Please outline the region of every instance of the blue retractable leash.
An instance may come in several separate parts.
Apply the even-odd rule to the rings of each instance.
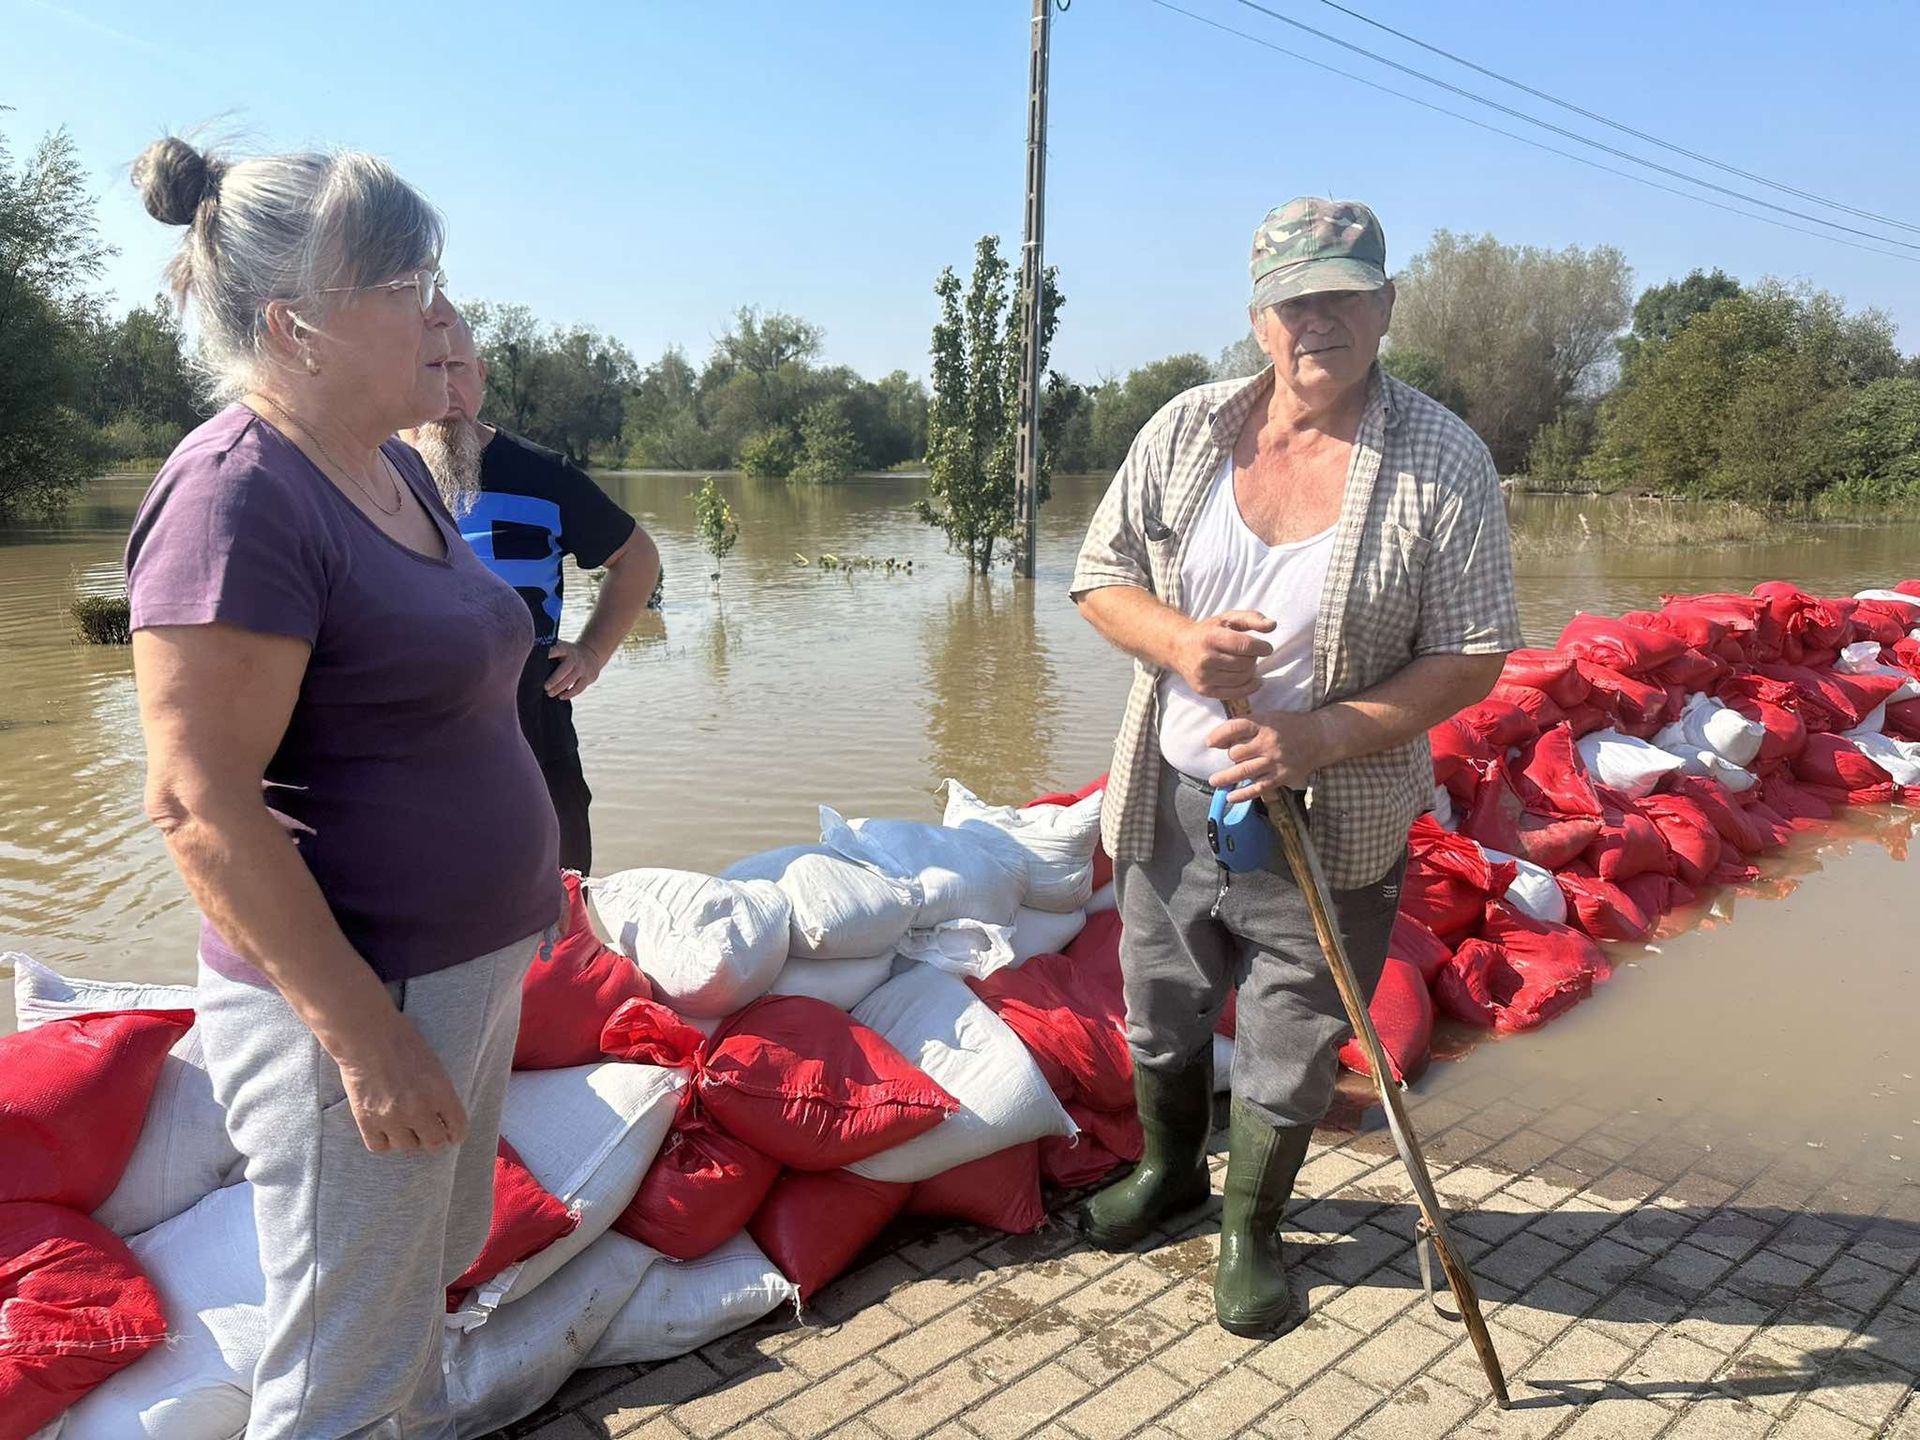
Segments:
[[[1219,870],[1219,885],[1211,913],[1218,920],[1232,874],[1266,869],[1274,851],[1274,829],[1263,802],[1260,798],[1234,803],[1229,802],[1230,788],[1213,790],[1206,827],[1207,839]]]

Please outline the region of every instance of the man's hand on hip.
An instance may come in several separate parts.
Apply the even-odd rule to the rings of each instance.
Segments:
[[[1217,789],[1231,789],[1228,799],[1235,803],[1283,788],[1299,788],[1332,757],[1324,716],[1316,712],[1275,711],[1227,720],[1209,734],[1208,745],[1226,751],[1233,765],[1209,776],[1209,783]]]
[[[1205,698],[1225,701],[1245,699],[1257,692],[1261,682],[1256,670],[1258,662],[1272,653],[1272,645],[1258,636],[1275,628],[1275,621],[1253,610],[1235,610],[1191,622],[1179,636],[1172,659],[1174,669],[1197,694]]]
[[[545,692],[550,698],[571,699],[576,697],[598,679],[604,664],[593,651],[577,643],[557,642],[549,647],[549,659],[557,662],[545,685]]]

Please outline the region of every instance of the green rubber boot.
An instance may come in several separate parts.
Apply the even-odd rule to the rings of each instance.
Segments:
[[[1203,1059],[1177,1072],[1158,1072],[1135,1066],[1135,1090],[1144,1136],[1143,1158],[1126,1178],[1097,1193],[1086,1207],[1082,1220],[1083,1235],[1096,1248],[1111,1251],[1129,1248],[1148,1235],[1166,1217],[1203,1206],[1212,1192],[1205,1151],[1212,1124],[1213,1069],[1210,1050]]]
[[[1277,1127],[1237,1100],[1230,1107],[1230,1150],[1225,1182],[1219,1257],[1215,1282],[1216,1314],[1222,1327],[1237,1335],[1259,1339],[1277,1333],[1288,1316],[1292,1296],[1282,1258],[1280,1223],[1312,1134],[1312,1126]]]

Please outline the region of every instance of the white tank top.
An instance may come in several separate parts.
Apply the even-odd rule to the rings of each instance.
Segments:
[[[1249,700],[1253,711],[1305,711],[1311,704],[1315,624],[1338,524],[1304,540],[1269,546],[1246,525],[1235,496],[1233,460],[1229,456],[1214,478],[1180,562],[1185,613],[1199,619],[1232,610],[1254,610],[1275,621],[1275,630],[1259,635],[1274,648],[1257,666],[1262,688]],[[1222,703],[1198,696],[1182,677],[1169,669],[1159,683],[1159,737],[1162,756],[1170,765],[1201,781],[1232,763],[1225,751],[1208,747],[1207,736],[1227,719]]]

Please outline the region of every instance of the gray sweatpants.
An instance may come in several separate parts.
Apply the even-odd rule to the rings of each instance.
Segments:
[[[500,1117],[519,1022],[521,981],[543,936],[534,936],[493,953],[387,989],[438,1055],[466,1106],[469,1122],[465,1143],[436,1152],[370,1153],[361,1140],[337,1066],[276,990],[229,979],[201,964],[197,1010],[213,1086],[251,1183],[265,1289],[266,1339],[255,1373],[248,1440],[455,1439],[441,1361],[445,1289],[478,1255],[490,1224],[493,1172]]]
[[[1230,993],[1238,990],[1232,1093],[1277,1125],[1315,1124],[1328,1113],[1337,1076],[1337,1050],[1352,1031],[1322,954],[1308,907],[1276,842],[1268,869],[1232,875],[1222,898],[1219,869],[1206,839],[1210,789],[1162,764],[1151,859],[1123,864],[1117,877],[1129,1045],[1137,1065],[1156,1070],[1177,1070],[1201,1058]],[[1364,887],[1333,892],[1336,918],[1361,987],[1369,996],[1382,973],[1405,867],[1405,855],[1379,880]]]

